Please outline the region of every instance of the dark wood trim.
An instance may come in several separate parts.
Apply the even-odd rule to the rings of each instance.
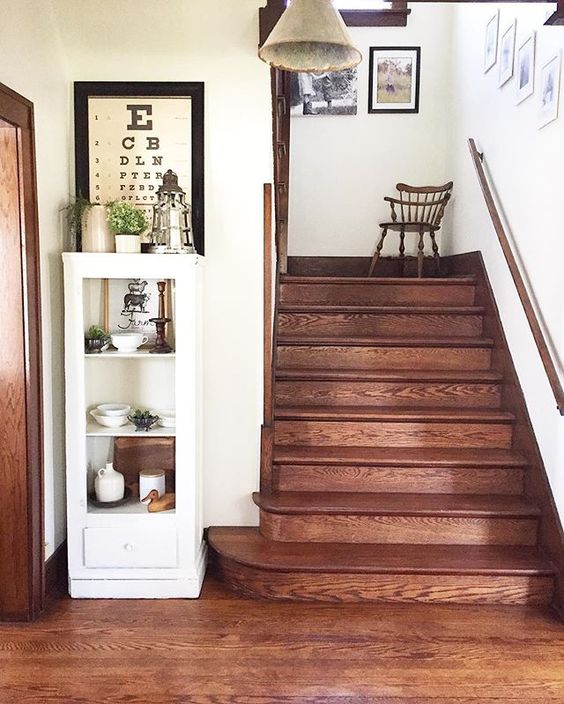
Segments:
[[[46,599],[58,598],[62,595],[67,593],[68,568],[67,549],[67,543],[65,540],[48,559],[45,563],[45,585]]]
[[[550,351],[522,276],[517,262],[515,258],[492,193],[483,164],[484,155],[478,150],[474,139],[469,139],[468,142],[471,155],[486,204],[489,213],[516,288],[523,307],[541,359],[555,398],[557,407],[561,414],[564,415],[564,392]]]
[[[18,560],[4,560],[0,562],[0,591],[4,596],[0,620],[31,620],[37,617],[44,605],[44,531],[42,366],[39,230],[37,207],[37,187],[35,165],[34,117],[33,103],[0,83],[0,118],[17,128],[22,257],[21,264],[21,292],[14,291],[15,296],[21,295],[23,333],[22,346],[24,379],[13,379],[24,389],[25,419],[25,447],[13,447],[14,457],[19,457],[18,470],[14,462],[10,472],[3,468],[2,495],[6,503],[1,504],[2,526],[0,533],[0,552],[3,556],[18,555]],[[15,497],[20,497],[20,508],[14,507]]]
[[[411,11],[407,6],[407,0],[392,0],[390,8],[375,10],[343,10],[340,12],[347,26],[352,27],[363,27],[392,26],[403,27],[407,26],[408,17]]]
[[[272,200],[272,184],[264,184],[263,195],[263,207],[264,219],[263,223],[264,239],[264,284],[263,288],[264,306],[263,349],[264,361],[264,403],[263,422],[265,426],[271,426],[273,419],[273,291],[274,282],[273,261]]]
[[[553,14],[545,21],[544,25],[564,25],[564,0],[560,0],[557,3],[557,8]]]
[[[407,6],[407,0],[393,0],[390,8],[375,10],[344,10],[340,12],[347,26],[352,27],[383,26],[406,26],[408,17],[411,11]],[[266,6],[259,9],[259,45],[263,44],[280,18],[286,7],[286,0],[267,0]]]
[[[154,97],[185,96],[192,98],[192,129],[191,142],[192,164],[192,223],[196,250],[200,255],[205,255],[204,138],[204,82],[74,82],[75,155],[75,182],[76,193],[89,196],[88,128],[88,98],[92,96],[149,96]]]
[[[494,348],[492,352],[492,369],[502,374],[504,379],[502,398],[502,407],[512,413],[516,417],[513,436],[513,447],[527,458],[529,468],[525,474],[525,492],[541,508],[542,514],[539,536],[539,544],[555,565],[558,571],[555,606],[560,612],[564,613],[564,535],[558,512],[528,412],[524,395],[512,358],[486,269],[480,251],[446,257],[450,274],[473,274],[476,278],[476,296],[475,305],[484,306],[484,335],[494,340]]]

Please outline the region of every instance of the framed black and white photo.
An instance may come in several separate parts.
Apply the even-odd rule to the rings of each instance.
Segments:
[[[304,73],[294,73],[290,74],[291,107],[290,112],[293,117],[302,116],[333,115],[357,115],[357,68],[351,68],[336,72],[327,72],[318,74]]]
[[[486,73],[497,63],[498,36],[499,26],[499,9],[491,17],[486,24],[484,44],[484,73]]]
[[[370,47],[369,74],[369,113],[419,113],[421,47]]]
[[[499,77],[499,88],[512,79],[514,68],[515,38],[516,32],[516,22],[514,21],[502,34],[500,40]]]
[[[517,82],[517,103],[520,103],[533,94],[534,90],[535,62],[535,48],[536,36],[533,31],[520,45],[517,50],[516,66]]]
[[[95,203],[105,203],[118,200],[131,203],[143,209],[151,222],[153,204],[164,174],[169,168],[178,174],[180,187],[187,193],[186,201],[192,206],[192,224],[197,253],[204,254],[204,83],[102,82],[78,82],[74,84],[76,193]]]
[[[539,122],[539,129],[557,119],[559,108],[560,78],[561,72],[561,56],[560,52],[544,63],[540,72],[540,99]]]

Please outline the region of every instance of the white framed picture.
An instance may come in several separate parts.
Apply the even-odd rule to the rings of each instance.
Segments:
[[[502,34],[500,39],[499,62],[499,86],[501,87],[511,79],[513,75],[514,67],[515,40],[516,30],[516,23],[514,20]]]
[[[535,54],[536,34],[534,32],[527,36],[519,46],[517,50],[516,70],[517,78],[517,103],[520,103],[533,94],[534,90],[535,62]]]
[[[498,35],[499,25],[499,10],[497,10],[487,23],[485,32],[484,55],[484,73],[486,73],[496,64],[497,58]]]
[[[559,52],[543,64],[540,71],[540,99],[539,122],[539,128],[541,128],[558,118],[560,85],[561,65],[561,53]]]

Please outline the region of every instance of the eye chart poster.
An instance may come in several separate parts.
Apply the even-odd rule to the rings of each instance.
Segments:
[[[103,203],[116,200],[127,201],[144,209],[150,224],[152,219],[152,206],[156,200],[156,194],[165,172],[170,169],[177,173],[180,187],[187,193],[187,202],[191,203],[192,163],[191,145],[192,123],[192,100],[188,97],[88,97],[89,179],[91,201]]]

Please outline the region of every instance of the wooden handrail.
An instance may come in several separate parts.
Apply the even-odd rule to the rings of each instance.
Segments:
[[[493,196],[483,164],[483,154],[477,148],[475,140],[471,138],[468,142],[469,147],[483,195],[495,230],[497,235],[530,327],[540,356],[556,401],[557,407],[561,415],[564,415],[564,391],[557,372],[555,364],[538,319],[536,313],[514,255]]]

